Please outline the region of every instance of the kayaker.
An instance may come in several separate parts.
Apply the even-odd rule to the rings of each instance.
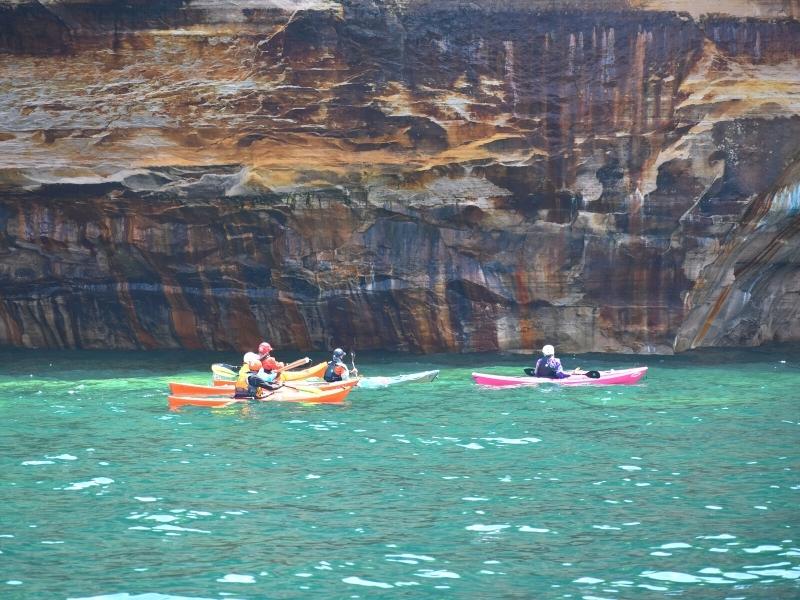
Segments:
[[[558,379],[566,378],[570,376],[569,374],[564,372],[562,365],[560,360],[554,356],[554,346],[547,344],[542,349],[543,357],[537,360],[534,371],[535,377],[542,377]]]
[[[267,342],[264,341],[259,344],[258,349],[259,358],[263,368],[267,372],[272,372],[279,368],[284,367],[285,363],[277,361],[271,354],[273,347]]]
[[[235,393],[234,398],[263,398],[270,391],[274,391],[282,386],[274,382],[277,375],[276,373],[266,373],[263,368],[258,356],[254,353],[248,353],[244,356],[248,359],[242,366],[235,384]]]
[[[336,348],[333,352],[332,359],[328,364],[327,368],[322,378],[328,382],[332,382],[348,380],[351,376],[356,377],[358,373],[357,368],[349,369],[344,362],[344,358],[346,355],[345,351],[340,348]]]

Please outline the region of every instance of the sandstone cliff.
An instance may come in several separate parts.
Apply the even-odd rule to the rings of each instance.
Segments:
[[[800,25],[797,1],[715,1],[715,12],[668,13],[668,2],[600,0],[573,4],[544,1],[444,2],[345,0],[0,1],[0,344],[36,347],[241,349],[268,338],[276,348],[327,349],[335,345],[415,351],[515,350],[538,347],[547,340],[562,351],[670,352],[705,345],[751,345],[800,339]]]

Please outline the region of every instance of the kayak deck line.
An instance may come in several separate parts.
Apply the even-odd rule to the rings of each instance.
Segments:
[[[623,385],[632,385],[638,383],[646,374],[648,367],[637,367],[628,369],[600,371],[600,378],[591,378],[584,375],[575,375],[562,379],[522,376],[515,376],[501,375],[473,372],[472,377],[476,384],[488,387],[535,386],[546,384],[565,386],[569,387],[588,386]]]
[[[338,388],[317,393],[285,391],[283,390],[269,394],[265,397],[256,399],[246,398],[235,398],[231,395],[206,396],[168,395],[168,405],[171,410],[184,406],[217,407],[223,407],[238,403],[245,403],[253,400],[257,402],[291,402],[315,404],[342,404],[353,387],[340,387]]]
[[[235,386],[231,383],[224,385],[217,384],[211,385],[194,384],[178,382],[169,382],[169,387],[171,395],[184,396],[219,396],[227,394],[233,394],[235,391]],[[353,378],[355,379],[332,383],[311,381],[299,381],[288,384],[283,389],[290,390],[295,387],[299,388],[303,391],[314,394],[323,391],[332,390],[357,386],[359,382],[359,378]],[[304,390],[301,388],[308,388]]]

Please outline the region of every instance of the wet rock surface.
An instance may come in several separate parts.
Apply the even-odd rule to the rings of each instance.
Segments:
[[[747,345],[800,339],[800,22],[793,2],[735,2],[711,15],[666,12],[658,2],[604,2],[552,10],[549,2],[416,2],[322,1],[204,2],[0,2],[0,343],[31,347],[241,349],[268,338],[276,348],[323,349],[336,345],[424,352],[531,349],[549,341],[562,351],[672,352],[705,345]]]

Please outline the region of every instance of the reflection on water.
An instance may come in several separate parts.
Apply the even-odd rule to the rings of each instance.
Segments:
[[[561,356],[568,367],[621,368],[644,363],[651,368],[644,384],[632,387],[480,389],[471,382],[472,370],[516,374],[531,361],[526,357],[489,355],[413,357],[359,355],[359,369],[366,375],[387,376],[439,368],[442,372],[434,383],[353,391],[346,406],[266,404],[167,412],[167,381],[206,382],[210,362],[229,362],[229,356],[189,353],[0,352],[0,407],[4,432],[0,439],[0,584],[3,598],[91,598],[134,599],[302,597],[307,592],[323,597],[489,597],[620,598],[640,597],[787,598],[800,596],[800,542],[797,538],[800,348],[783,346],[749,351],[708,351],[677,357]]]

